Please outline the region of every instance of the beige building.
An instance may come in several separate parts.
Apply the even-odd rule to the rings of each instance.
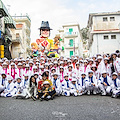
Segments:
[[[60,47],[64,46],[62,47],[64,47],[64,51],[61,51],[60,55],[62,56],[69,57],[74,56],[72,55],[79,56],[83,56],[83,45],[82,36],[80,31],[80,27],[79,24],[75,23],[73,24],[67,24],[62,26],[62,29],[58,30],[61,38],[62,38],[62,41],[60,43]]]
[[[13,18],[16,23],[16,29],[11,29],[12,41],[12,43],[10,47],[12,56],[12,58],[20,57],[24,57],[25,58],[29,55],[30,41],[31,41],[30,36],[31,31],[30,29],[31,25],[31,21],[29,17],[30,16],[24,15],[26,16],[13,16]]]
[[[116,50],[120,50],[120,27],[119,29],[120,21],[120,11],[116,12],[100,13],[95,13],[89,14],[88,25],[89,30],[88,34],[89,38],[88,43],[88,48],[90,55],[91,56],[97,53],[103,54],[115,52]]]

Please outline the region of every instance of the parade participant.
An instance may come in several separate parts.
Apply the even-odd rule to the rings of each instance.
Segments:
[[[35,71],[34,76],[35,77],[37,84],[40,79],[39,76],[39,74],[40,73],[36,72]]]
[[[83,69],[81,69],[79,61],[78,63],[77,61],[76,66],[74,70],[75,75],[77,80],[77,84],[81,76],[81,74],[83,71]]]
[[[36,74],[37,70],[37,66],[33,66],[33,69],[31,73],[33,76],[35,72]]]
[[[0,79],[0,95],[5,89],[5,84],[7,80],[6,75],[5,73],[2,73]]]
[[[115,71],[118,75],[118,79],[120,79],[120,58],[117,57],[117,53],[112,53],[111,55],[113,59],[113,63]]]
[[[23,74],[22,63],[18,63],[18,76],[21,78],[23,78]]]
[[[30,79],[31,75],[31,72],[29,66],[29,64],[26,64],[25,69],[25,71],[23,71],[23,75],[24,77],[27,73],[28,74]]]
[[[78,85],[75,78],[72,78],[72,81],[70,83],[70,92],[73,96],[77,97],[75,96],[82,95],[82,87],[81,89],[80,85]]]
[[[55,89],[54,91],[53,87],[51,87],[49,82],[48,81],[44,81],[43,84],[42,90],[38,90],[38,95],[41,102],[43,99],[47,101],[51,99],[53,99],[53,97],[55,94]]]
[[[15,94],[11,97],[15,97],[16,99],[19,98],[25,98],[26,94],[26,91],[24,91],[24,84],[19,76],[16,80],[16,82],[14,87],[15,89],[14,88]]]
[[[6,73],[4,74],[8,75],[8,65],[5,61],[2,65],[2,69],[1,73]]]
[[[56,70],[56,72],[59,72],[58,63],[57,61],[54,61],[53,66]]]
[[[56,69],[54,68],[51,69],[50,77],[51,81],[53,79],[53,75],[56,71]]]
[[[60,66],[59,70],[60,68],[59,73],[60,82],[62,83],[64,79],[64,75],[65,71],[64,73],[64,67],[62,66]]]
[[[34,62],[30,61],[29,62],[30,71],[34,70],[33,69],[33,63]]]
[[[78,82],[78,86],[79,84],[82,89],[82,92],[81,90],[82,94],[85,94],[87,92],[86,89],[86,81],[88,80],[86,76],[86,73],[83,72],[82,71],[81,76]]]
[[[120,96],[120,80],[116,77],[118,76],[117,73],[114,72],[112,75],[112,79],[114,83],[113,87],[112,88],[112,97],[114,98],[118,98],[116,97]]]
[[[61,84],[59,78],[58,77],[58,73],[54,73],[53,75],[53,79],[51,80],[56,92],[56,95],[60,96],[62,92]]]
[[[62,95],[69,96],[70,96],[70,82],[68,78],[68,75],[66,73],[64,76],[64,81],[62,83]]]
[[[111,78],[111,72],[112,74],[111,69],[111,64],[108,63],[109,61],[110,60],[106,57],[105,56],[103,65],[101,69],[102,69],[103,72],[104,70],[107,71],[109,77],[110,76]]]
[[[14,87],[13,78],[12,77],[8,75],[7,77],[7,81],[5,83],[5,88],[3,92],[2,91],[1,96],[6,97],[11,97],[15,94]]]
[[[91,93],[92,92],[95,96],[97,94],[98,88],[98,82],[96,78],[93,74],[93,71],[92,70],[88,72],[88,80],[86,82],[86,86],[87,94],[90,95]]]
[[[91,67],[91,69],[93,72],[93,74],[96,78],[97,80],[98,75],[97,71],[97,67],[94,63]]]
[[[24,73],[26,67],[26,63],[24,61],[22,65],[23,66],[22,68]]]
[[[14,83],[15,81],[15,80],[18,76],[18,70],[19,69],[15,68],[15,63],[12,62],[11,65],[11,69],[9,69],[9,75],[13,77]]]
[[[97,61],[98,62],[97,71],[98,75],[97,78],[100,79],[102,70],[103,63],[102,59],[104,59],[100,56],[98,56]]]
[[[37,66],[37,72],[40,72],[40,67],[39,62],[36,62],[35,66]]]
[[[112,87],[113,83],[112,79],[108,76],[106,71],[103,71],[102,74],[101,78],[99,80],[98,87],[100,88],[102,95],[111,94],[112,90]]]
[[[88,72],[87,68],[88,62],[87,60],[84,60],[84,71],[86,74],[86,76]]]
[[[44,81],[48,81],[50,84],[51,87],[53,85],[51,80],[47,79],[48,77],[48,76],[45,71],[41,76],[42,76],[42,78],[38,83],[38,90],[42,90],[43,84]]]
[[[34,76],[31,76],[29,83],[29,86],[27,90],[27,99],[29,97],[30,98],[31,97],[35,102],[36,100],[37,95],[36,97],[37,94],[37,84],[36,80]]]
[[[74,66],[70,65],[68,67],[67,74],[69,75],[69,79],[71,82],[73,75],[74,77],[74,72],[73,67]]]

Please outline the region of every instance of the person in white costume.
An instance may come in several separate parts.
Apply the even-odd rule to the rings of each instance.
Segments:
[[[109,94],[111,94],[112,90],[113,83],[112,79],[108,76],[106,71],[103,71],[102,74],[101,78],[99,80],[98,86],[100,89],[102,93],[102,95],[106,95],[106,93]]]
[[[115,71],[112,75],[112,79],[114,83],[112,87],[112,97],[117,98],[119,95],[120,97],[120,80],[116,77],[118,76],[116,72]]]

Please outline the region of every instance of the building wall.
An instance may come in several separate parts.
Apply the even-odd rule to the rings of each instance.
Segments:
[[[77,26],[79,25],[75,25],[71,26],[72,25],[68,26],[70,25],[66,26],[63,26],[63,31],[61,32],[60,30],[59,32],[62,39],[63,39],[60,43],[61,48],[63,45],[65,49],[64,48],[64,52],[63,50],[60,55],[62,56],[69,57],[70,57],[70,51],[73,51],[73,56],[74,54],[74,44],[75,46],[75,55],[83,56],[83,46],[82,39],[79,27]],[[70,40],[73,39],[73,46],[70,46]],[[73,30],[74,31],[70,33],[69,30],[70,29],[72,28]]]
[[[90,56],[92,56],[98,53],[102,54],[107,53],[112,53],[119,49],[120,49],[120,33],[110,33],[108,34],[94,34],[93,37],[93,41],[92,45],[90,49]],[[116,35],[116,39],[111,39],[111,35]],[[110,38],[108,39],[104,39],[104,36],[108,36]]]
[[[120,22],[120,15],[108,15],[110,16],[107,15],[105,16],[95,16],[93,17],[93,21],[92,30],[104,30],[115,29],[119,29],[118,25]],[[110,21],[110,17],[115,17],[115,21]],[[108,21],[103,21],[103,17],[104,19],[106,16]]]

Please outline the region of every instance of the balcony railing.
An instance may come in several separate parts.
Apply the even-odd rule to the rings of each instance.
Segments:
[[[18,35],[20,34],[15,34],[17,35],[12,35],[12,43],[17,43],[21,44],[21,40],[22,41],[20,36]]]
[[[66,32],[64,35],[64,37],[77,37],[78,36],[78,32]]]
[[[65,49],[73,49],[74,48],[74,44],[73,46],[68,45],[70,44],[66,44],[64,45]],[[78,44],[75,44],[75,48],[78,48]]]

